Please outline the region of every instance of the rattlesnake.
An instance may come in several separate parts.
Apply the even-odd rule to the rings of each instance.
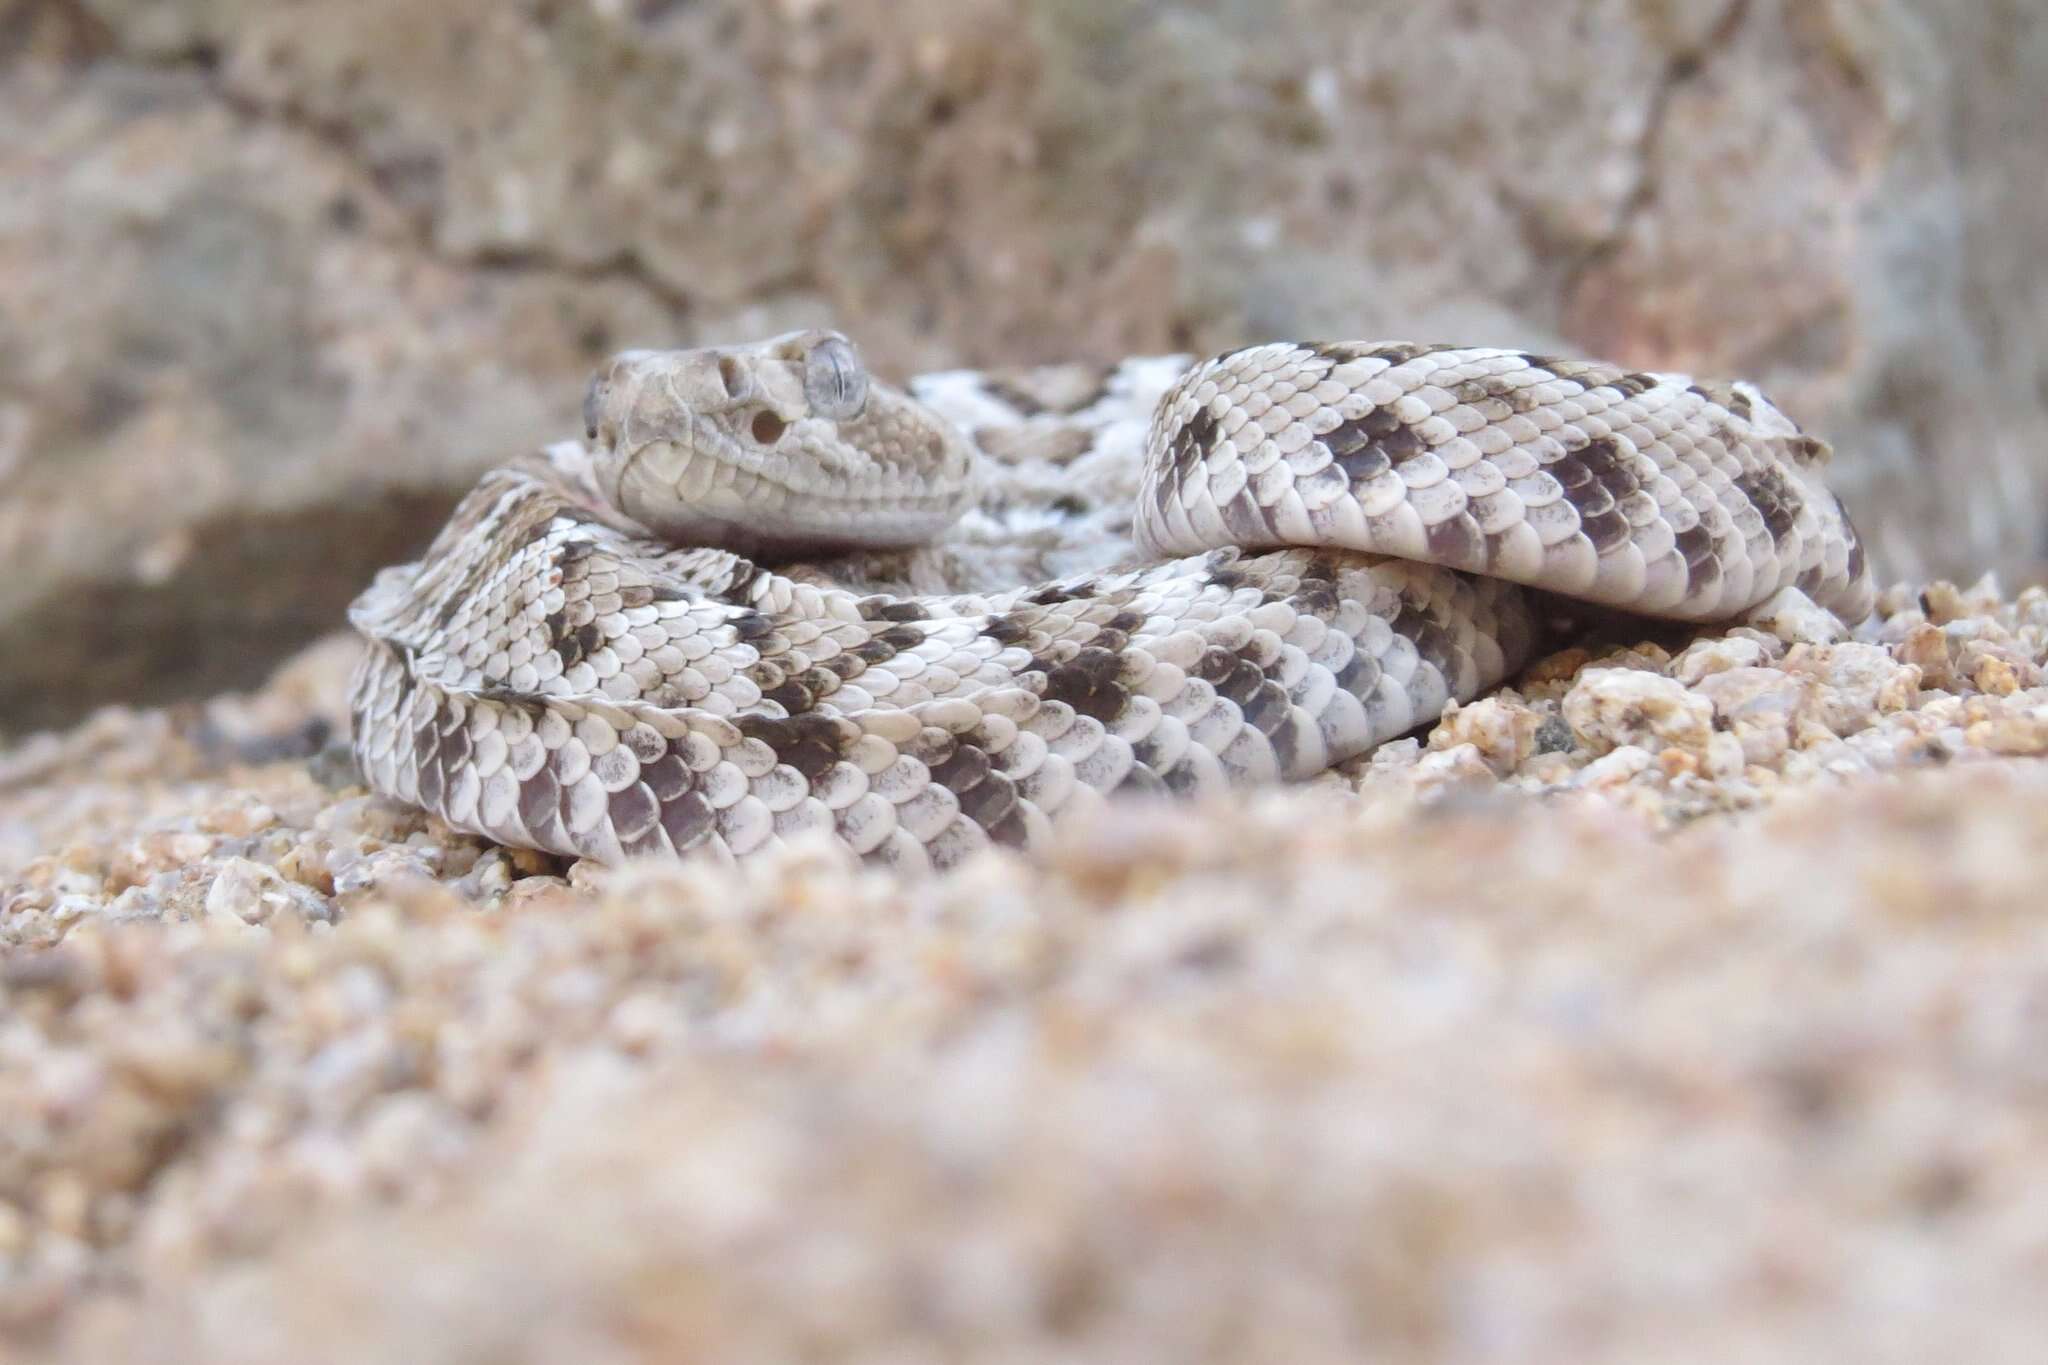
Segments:
[[[753,345],[621,354],[590,384],[584,442],[565,442],[485,475],[419,562],[384,571],[350,610],[370,644],[352,687],[355,756],[371,787],[502,842],[613,862],[637,855],[743,856],[807,831],[826,831],[871,861],[942,867],[990,844],[1030,844],[1113,793],[1186,792],[1309,776],[1419,726],[1513,673],[1533,647],[1537,612],[1520,584],[1633,612],[1696,622],[1736,619],[1787,588],[1858,620],[1874,596],[1855,530],[1823,479],[1829,451],[1748,386],[1494,349],[1393,343],[1263,344],[1197,364],[1131,361],[1062,401],[1052,371],[1027,384],[954,373],[895,390],[871,378],[843,335],[811,330]],[[1128,526],[1136,562],[1104,567],[1050,527],[1091,516],[1112,551]],[[1062,567],[1069,570],[1020,588],[976,579]],[[822,568],[787,567],[794,557],[836,553]]]

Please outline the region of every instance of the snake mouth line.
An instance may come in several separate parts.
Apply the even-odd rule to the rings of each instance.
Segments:
[[[733,438],[721,425],[700,414],[693,414],[688,439],[656,438],[643,442],[616,464],[617,475],[611,482],[621,484],[648,452],[662,446],[688,451],[692,460],[707,460],[747,475],[795,500],[855,509],[882,509],[928,517],[950,509],[961,512],[974,504],[979,480],[964,488],[932,490],[906,485],[900,477],[890,478],[887,466],[875,465],[873,472],[881,486],[863,489],[853,476],[819,468],[820,483],[800,487],[775,463]],[[678,509],[690,507],[688,502],[678,498]]]

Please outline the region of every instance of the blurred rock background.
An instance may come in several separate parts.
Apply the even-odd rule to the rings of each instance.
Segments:
[[[883,372],[1224,347],[1277,336],[1400,336],[1567,348],[1645,366],[1753,376],[1838,448],[1839,478],[1888,577],[2038,575],[2048,480],[2048,287],[2035,261],[2047,231],[2048,31],[2031,0],[1569,0],[1359,4],[1348,0],[1226,0],[1205,6],[1064,0],[357,0],[0,0],[0,557],[0,733],[58,722],[100,702],[196,695],[253,679],[284,652],[329,628],[376,566],[406,556],[482,468],[571,429],[585,371],[615,347],[741,338],[814,322],[844,326]]]

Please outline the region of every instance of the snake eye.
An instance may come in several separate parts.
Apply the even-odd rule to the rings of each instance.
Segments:
[[[804,386],[806,398],[814,414],[828,420],[841,420],[859,415],[864,410],[868,388],[867,376],[858,355],[850,343],[838,336],[828,336],[813,345],[804,355]]]
[[[764,409],[755,414],[751,422],[750,431],[755,441],[762,445],[773,445],[779,440],[786,429],[787,423],[772,411]]]

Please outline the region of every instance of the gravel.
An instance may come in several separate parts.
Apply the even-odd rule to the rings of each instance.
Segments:
[[[1192,807],[1126,806],[1030,858],[993,853],[946,877],[898,882],[806,845],[745,868],[599,868],[494,848],[364,792],[332,749],[352,644],[323,641],[254,693],[165,711],[114,711],[0,753],[0,1295],[0,1345],[48,1358],[237,1361],[1356,1359],[2031,1359],[2048,1251],[2048,919],[2038,909],[2048,866],[2048,591],[1982,585],[1887,593],[1880,615],[1848,635],[1790,599],[1760,628],[1565,649],[1432,729],[1304,786]]]

